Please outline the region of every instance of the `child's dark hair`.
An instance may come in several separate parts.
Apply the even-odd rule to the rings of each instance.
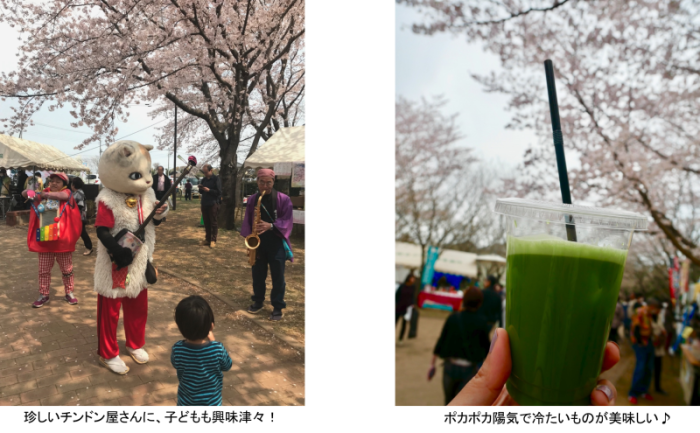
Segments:
[[[74,177],[71,182],[71,185],[75,187],[77,189],[81,189],[84,185],[84,183],[82,179],[78,177]]]
[[[211,329],[211,326],[214,322],[214,315],[211,308],[205,299],[200,296],[192,295],[180,301],[175,310],[175,321],[182,335],[188,340],[201,340],[207,337]]]

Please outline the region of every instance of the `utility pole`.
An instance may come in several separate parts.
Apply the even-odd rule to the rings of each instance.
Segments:
[[[177,160],[177,107],[175,104],[174,123],[174,150],[173,155],[174,167],[173,182],[175,182],[177,178],[176,174]],[[177,196],[176,192],[173,196],[173,208],[175,211],[176,207]]]

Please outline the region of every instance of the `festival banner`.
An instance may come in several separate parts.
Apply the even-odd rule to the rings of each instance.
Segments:
[[[433,278],[434,272],[434,266],[439,256],[439,249],[436,247],[429,246],[426,255],[426,259],[421,281],[421,286],[424,287],[431,284]]]
[[[292,188],[301,188],[305,187],[305,162],[295,162],[291,164],[293,165],[291,185]]]
[[[679,299],[681,294],[680,289],[680,270],[678,258],[674,257],[670,264],[669,273],[669,286],[670,295],[671,299]]]
[[[690,260],[686,259],[682,264],[680,276],[680,287],[686,294],[689,290],[689,280]]]

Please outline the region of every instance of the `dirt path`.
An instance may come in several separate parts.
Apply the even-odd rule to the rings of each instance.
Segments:
[[[216,320],[215,337],[224,344],[234,362],[233,368],[224,374],[224,405],[303,405],[305,396],[304,379],[304,354],[283,343],[252,322],[240,318],[231,307],[196,287],[161,273],[158,283],[149,288],[149,316],[146,333],[146,348],[151,359],[147,365],[138,365],[128,356],[124,346],[123,326],[120,319],[118,334],[121,356],[131,369],[127,376],[117,376],[98,364],[96,352],[96,296],[93,291],[94,257],[82,257],[80,247],[74,255],[75,293],[80,302],[74,307],[62,301],[63,289],[58,266],[54,266],[50,303],[37,310],[30,305],[38,296],[37,255],[26,250],[26,227],[10,228],[0,223],[0,248],[3,252],[3,263],[0,267],[0,405],[176,405],[178,379],[169,359],[171,346],[182,338],[173,320],[174,307],[183,297],[197,293],[205,297],[214,309]],[[158,242],[156,262],[171,253],[164,251],[168,242]],[[190,263],[197,263],[196,257],[190,259]],[[186,250],[188,257],[195,256]]]
[[[232,300],[240,309],[245,310],[251,304],[252,286],[251,268],[248,262],[244,240],[237,232],[219,229],[216,249],[199,246],[198,243],[205,238],[204,228],[199,226],[201,213],[198,200],[186,201],[178,201],[176,211],[171,211],[165,223],[159,226],[154,260],[157,264],[176,271],[183,276],[190,278]],[[274,323],[275,329],[295,339],[303,345],[304,341],[305,306],[304,273],[305,253],[303,240],[291,238],[294,255],[294,263],[286,262],[285,276],[286,284],[285,300],[287,304],[282,321]],[[265,308],[257,315],[268,317],[272,310],[269,299],[272,282],[268,275]]]
[[[433,350],[448,314],[434,310],[421,310],[417,339],[407,340],[396,346],[396,406],[412,406],[416,405],[435,406],[444,405],[444,395],[442,389],[442,369],[438,368],[433,381],[427,382],[427,374]],[[653,393],[653,381],[652,385],[653,402],[639,398],[638,406],[685,405],[679,377],[679,359],[668,356],[663,358],[662,386],[669,396],[663,396]],[[630,388],[635,362],[634,354],[628,342],[622,342],[620,346],[622,355],[620,363],[601,376],[613,382],[618,392],[616,405],[621,406],[630,405],[626,395]]]

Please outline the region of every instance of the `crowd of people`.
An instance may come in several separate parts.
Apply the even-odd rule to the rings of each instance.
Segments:
[[[497,329],[504,326],[503,308],[505,291],[495,276],[488,276],[481,290],[476,283],[459,289],[463,294],[461,310],[451,313],[445,322],[433,352],[428,373],[428,381],[435,375],[437,358],[444,360],[442,385],[446,404],[451,402],[477,373],[482,366],[498,334]],[[611,326],[608,344],[614,344],[616,349],[606,350],[606,357],[611,356],[609,352],[615,352],[619,360],[619,346],[623,339],[629,342],[635,354],[636,361],[627,400],[636,405],[639,398],[654,400],[651,389],[653,380],[653,394],[667,395],[661,384],[663,360],[676,336],[673,313],[670,302],[662,302],[653,298],[646,301],[640,293],[631,293],[626,301],[623,296],[618,300]],[[402,321],[399,333],[399,343],[403,340],[407,328],[411,326],[411,318],[414,307],[416,276],[410,273],[396,291],[396,326]]]
[[[463,280],[459,290],[463,293],[461,310],[450,315],[444,325],[440,336],[434,348],[428,376],[431,380],[435,373],[437,358],[443,359],[443,388],[446,404],[452,400],[477,373],[488,352],[491,340],[495,334],[497,327],[503,327],[503,304],[505,293],[496,276],[490,275],[485,280],[483,289],[478,287],[478,281]],[[407,327],[411,328],[408,335],[415,334],[417,312],[414,307],[416,277],[411,272],[396,292],[396,325],[402,320],[401,329],[399,333],[399,341],[403,340]],[[437,287],[445,287],[444,282],[438,281]]]
[[[151,222],[155,226],[165,222],[168,208],[166,195],[172,183],[160,166],[152,181],[146,180],[150,174],[135,172],[126,176],[141,188],[139,193],[104,188],[99,194],[95,226],[99,244],[95,275],[95,290],[98,294],[97,324],[99,339],[97,347],[100,363],[114,373],[124,375],[130,370],[119,357],[116,330],[120,308],[124,308],[127,350],[137,364],[146,364],[150,358],[143,348],[145,344],[145,326],[147,314],[146,283],[154,284],[157,273],[149,275],[156,232],[146,230],[143,241],[150,251],[144,260],[145,276],[134,275],[138,251],[128,250],[114,237],[123,226],[132,231],[140,224],[146,224],[144,213],[153,209],[155,217]],[[32,304],[32,308],[42,308],[50,302],[51,271],[55,262],[59,263],[65,292],[63,299],[70,305],[77,305],[79,301],[74,292],[74,270],[73,257],[78,237],[82,238],[85,249],[83,255],[90,256],[95,250],[86,228],[88,221],[83,179],[58,172],[51,173],[44,184],[39,171],[23,180],[22,208],[30,209],[30,221],[27,239],[29,250],[38,253],[39,269],[39,298]],[[283,317],[285,286],[285,261],[294,259],[289,238],[293,225],[291,200],[288,196],[274,189],[275,173],[268,168],[257,172],[259,192],[248,201],[241,232],[243,238],[254,232],[261,238],[252,269],[253,302],[247,311],[254,314],[262,310],[265,298],[268,267],[272,275],[271,303],[274,307],[269,320],[278,321]],[[179,303],[175,311],[175,321],[184,339],[175,343],[172,349],[171,362],[179,377],[178,405],[221,405],[223,372],[231,369],[232,361],[223,345],[213,339],[214,317],[211,308],[202,297],[190,296]],[[221,180],[213,172],[213,167],[207,163],[202,169],[204,176],[199,185],[205,230],[203,245],[214,249],[217,241],[217,219],[223,191]],[[4,168],[0,168],[0,195],[10,195],[12,183]],[[134,153],[128,142],[115,152],[114,158],[126,158]],[[107,276],[101,275],[98,266],[107,256],[103,246],[109,252]],[[257,196],[262,193],[260,221],[255,220]],[[133,216],[129,208],[138,208],[136,225],[129,223]],[[191,200],[191,183],[185,197]],[[134,293],[130,292],[136,278],[138,283]],[[51,227],[61,224],[60,232]],[[115,289],[122,289],[117,297]]]
[[[635,353],[635,367],[632,379],[632,384],[628,394],[629,401],[633,404],[637,404],[640,397],[649,400],[655,399],[650,392],[652,377],[654,381],[654,393],[661,395],[668,395],[661,386],[662,362],[675,338],[675,330],[672,309],[669,303],[662,303],[657,299],[653,298],[645,302],[644,297],[639,293],[632,293],[626,301],[618,300],[616,311],[616,318],[611,328],[611,340],[618,342],[617,338],[621,333],[628,338]]]

